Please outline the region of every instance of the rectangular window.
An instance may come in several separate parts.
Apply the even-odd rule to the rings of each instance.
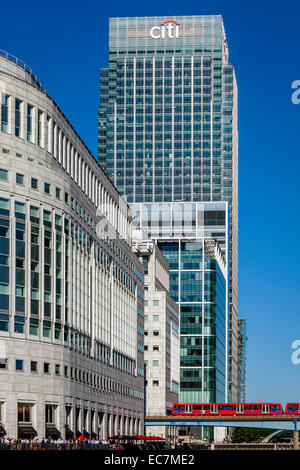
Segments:
[[[4,358],[0,358],[0,369],[7,369],[7,360],[6,358],[2,359]]]
[[[43,323],[43,336],[46,338],[50,338],[51,336],[51,322],[50,322],[46,320]],[[51,304],[47,302],[44,303],[44,308],[45,316],[50,316],[51,312]],[[49,308],[49,311],[47,311],[47,308]],[[45,366],[44,369],[45,371]],[[50,372],[45,372],[48,373]],[[49,367],[49,364],[48,365]]]
[[[17,173],[16,176],[16,183],[22,185],[24,185],[24,175],[20,174]]]
[[[26,404],[18,403],[18,422],[29,423],[31,422],[31,411],[32,405],[28,404]]]
[[[36,223],[34,224],[39,224],[39,208],[34,206],[30,206],[30,218],[31,222]]]
[[[0,180],[8,181],[8,171],[3,169],[0,169]]]
[[[49,374],[50,372],[50,364],[48,363],[44,363],[44,372],[45,374]]]
[[[48,183],[44,183],[44,192],[48,194],[50,194],[50,184]]]
[[[15,201],[15,217],[20,219],[25,220],[25,203],[20,203],[22,202]]]
[[[14,331],[15,333],[24,334],[24,331],[25,317],[17,315],[14,318]]]
[[[37,132],[38,130],[38,144],[40,147],[44,147],[44,135],[43,130],[44,118],[44,114],[43,112],[39,110],[38,113]]]
[[[53,405],[46,405],[45,408],[45,413],[46,423],[49,424],[55,424],[55,411],[56,407]]]
[[[22,103],[20,100],[16,99],[15,104],[15,136],[20,137],[22,137],[21,118],[21,113]]]
[[[38,371],[37,366],[37,362],[35,361],[31,361],[31,372],[36,372]]]
[[[61,189],[57,187],[56,188],[56,198],[61,199]]]
[[[32,106],[28,104],[27,107],[27,139],[29,142],[33,142],[33,128],[32,124],[33,120],[33,106]]]
[[[8,113],[9,105],[9,96],[5,94],[2,94],[1,109],[1,131],[4,132],[8,133],[8,119],[9,111]]]
[[[35,318],[30,318],[29,330],[29,334],[32,335],[38,336],[39,332],[39,320]]]
[[[16,370],[21,371],[23,371],[23,360],[21,360],[17,359],[16,362]]]
[[[0,215],[3,215],[9,217],[9,203],[10,201],[8,199],[0,198]]]
[[[34,189],[38,189],[38,179],[34,178],[31,178],[31,188]]]
[[[47,116],[47,150],[50,154],[51,152],[52,145],[51,136],[52,138],[51,130],[51,126],[52,122],[50,116]]]
[[[9,316],[6,314],[1,313],[0,316],[0,331],[3,331],[8,332],[9,328]],[[1,307],[3,311],[4,309],[8,310],[7,305],[7,303],[5,302],[3,307]],[[0,298],[1,299],[2,295]]]

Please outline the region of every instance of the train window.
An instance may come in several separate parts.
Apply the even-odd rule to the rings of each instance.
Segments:
[[[297,411],[298,409],[298,404],[292,404],[294,403],[290,404],[289,404],[287,408],[287,411],[291,412],[292,411]]]
[[[226,410],[233,410],[233,411],[235,410],[235,406],[233,405],[229,405],[229,404],[227,405],[218,405],[218,409],[219,411]]]
[[[270,410],[273,411],[277,411],[275,412],[281,411],[281,409],[280,405],[270,405]]]
[[[256,411],[260,411],[262,409],[262,405],[245,405],[245,410]]]
[[[178,405],[174,405],[173,411],[176,412],[182,411],[184,408],[183,406]]]

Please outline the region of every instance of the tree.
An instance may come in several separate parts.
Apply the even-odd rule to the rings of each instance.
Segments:
[[[235,428],[232,434],[232,442],[234,443],[251,442],[256,442],[260,441],[267,436],[272,433],[272,430],[265,429],[251,428]]]

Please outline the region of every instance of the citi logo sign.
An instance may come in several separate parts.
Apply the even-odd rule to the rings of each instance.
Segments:
[[[172,39],[180,37],[179,36],[179,23],[175,20],[171,19],[167,19],[160,24],[160,26],[155,26],[151,28],[150,33],[150,34],[153,39],[161,39],[168,38]]]

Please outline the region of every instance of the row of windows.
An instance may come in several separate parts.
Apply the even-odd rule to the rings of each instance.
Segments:
[[[173,71],[173,62],[171,58],[166,56],[162,58],[154,55],[156,53],[170,54],[169,52],[163,51],[152,51],[148,50],[143,53],[151,53],[155,56],[151,59],[142,60],[138,58],[135,59],[127,57],[125,62],[124,58],[116,59],[109,58],[109,67],[101,68],[101,78],[119,76],[119,75],[130,74],[136,69],[136,73],[151,73],[153,69],[162,72],[158,69],[162,69],[169,74]],[[223,70],[224,74],[232,74],[232,66],[222,66],[221,61],[221,56],[216,54],[217,55],[206,57],[197,57],[197,51],[193,57],[186,56],[174,58],[174,72],[180,72],[183,70],[186,72],[191,71],[193,67],[198,73],[200,68],[208,75],[212,70],[215,73],[219,73]],[[178,50],[177,52],[183,52]]]
[[[2,132],[9,133],[21,138],[25,138],[30,142],[46,150],[54,156],[65,170],[75,181],[90,200],[98,207],[102,204],[106,209],[106,216],[116,228],[118,224],[118,220],[122,219],[122,222],[119,226],[125,239],[127,239],[127,214],[122,212],[102,183],[85,160],[78,152],[51,117],[35,107],[9,95],[2,93],[1,98],[0,128]],[[12,129],[12,123],[9,118],[13,109],[15,114],[15,129]]]
[[[81,370],[73,367],[65,366],[62,368],[61,364],[51,364],[47,362],[40,363],[36,361],[31,361],[27,366],[29,367],[28,371],[32,373],[49,375],[53,374],[56,376],[63,376],[66,378],[74,380],[91,386],[100,390],[118,393],[128,396],[132,395],[131,389],[124,385],[94,373],[90,373],[84,370]],[[22,359],[15,359],[15,370],[19,372],[23,372],[25,371],[25,361]],[[8,360],[2,358],[0,361],[0,370],[8,370]]]
[[[64,203],[68,205],[70,204],[72,209],[95,231],[95,224],[93,220],[87,213],[73,197],[70,198],[69,193],[64,192]],[[30,177],[30,185],[31,189],[38,190],[41,185],[45,194],[50,195],[54,192],[56,199],[62,200],[62,189],[56,186],[53,190],[51,184],[47,182],[41,183],[38,179],[34,177]],[[15,178],[15,183],[24,186],[26,182],[27,178],[24,174],[16,173]],[[5,181],[9,181],[9,171],[3,168],[0,168],[0,180]]]
[[[133,50],[129,50],[117,48],[113,48],[111,47],[109,52],[110,56],[119,55],[117,56],[130,54],[134,55],[139,54],[144,55],[148,55],[152,56],[156,54],[158,55],[161,54],[166,55],[164,54],[173,55],[180,54],[180,59],[183,53],[186,55],[188,54],[192,56],[192,54],[199,53],[215,53],[214,60],[219,60],[220,62],[222,57],[219,53],[223,50],[220,48],[208,48],[208,47],[188,49],[189,50],[183,49],[158,49],[154,50],[145,48],[138,50],[136,46]]]
[[[159,360],[152,360],[152,366],[155,367],[159,367]],[[144,363],[147,367],[148,365],[148,361],[146,360],[145,359]]]
[[[24,186],[25,184],[25,176],[24,174],[16,173],[16,177],[15,180],[16,184],[18,184]],[[39,190],[39,181],[37,178],[31,177],[31,189]],[[8,181],[8,170],[2,169],[0,167],[0,180],[7,181]],[[51,193],[51,187],[50,183],[44,182],[44,186],[43,187],[44,193],[49,194]],[[55,195],[57,199],[61,199],[61,190],[58,186],[55,189]],[[69,196],[68,193],[65,193],[65,201],[67,204],[69,200]]]
[[[152,319],[155,323],[155,321],[159,321],[160,318],[159,315],[152,315]],[[145,322],[146,321],[148,321],[149,317],[148,315],[144,315]]]
[[[95,231],[97,227],[94,221],[74,198],[69,196],[69,193],[65,192],[64,195],[64,203],[71,206],[78,216],[83,219],[85,223],[89,226]],[[137,275],[140,280],[142,280],[143,276],[139,269],[126,257],[124,253],[121,249],[117,247],[113,240],[109,240],[106,236],[105,241],[109,243],[110,246],[116,254],[120,257],[122,261],[126,263],[129,268]],[[25,175],[23,174],[16,173],[15,180],[17,184],[24,185],[25,181]],[[8,170],[0,168],[0,180],[8,181]],[[38,178],[31,177],[31,189],[38,190],[39,182]],[[44,182],[44,193],[50,195],[51,193],[51,186],[48,182]],[[55,189],[55,195],[57,199],[62,199],[62,192],[60,188],[56,186]],[[38,208],[35,209],[39,212]]]
[[[198,133],[202,132],[202,138],[206,140],[210,140],[212,138],[221,138],[221,130],[224,134],[224,138],[231,138],[232,127],[230,126],[221,128],[221,123],[219,122],[213,124],[212,129],[213,132],[211,132],[211,125],[203,122],[185,123],[177,123],[173,125],[169,123],[160,124],[146,123],[138,124],[133,127],[133,123],[131,119],[128,115],[126,118],[126,124],[120,121],[117,125],[116,131],[119,132],[124,132],[122,131],[131,132],[136,131],[136,133],[140,132],[153,133],[153,129],[157,133],[167,132],[171,132],[174,128],[175,133],[189,132],[193,131]],[[112,132],[115,128],[112,126],[107,126],[107,130]],[[187,133],[187,137],[191,136]]]
[[[195,54],[193,57],[193,62],[195,66],[200,67],[200,66],[207,67],[213,66],[217,70],[221,70],[221,62],[222,56],[220,55],[210,56],[212,55],[204,56],[198,56],[196,52],[203,52],[201,48],[201,51],[194,50]],[[168,67],[172,67],[172,59],[166,56],[162,58],[154,56],[152,59],[136,59],[136,66],[138,67],[152,68],[154,61],[156,66],[161,67],[164,65]],[[183,64],[187,67],[191,67],[191,57],[187,56],[183,56],[179,58],[175,56],[174,61],[175,68],[180,68]],[[118,60],[110,58],[109,63],[110,67],[124,66],[124,59],[120,59]],[[126,65],[129,70],[134,68],[134,58],[126,58]],[[150,54],[161,53],[166,54],[166,51],[162,50],[146,50]],[[201,18],[203,24],[211,24],[211,18],[206,17]],[[127,19],[128,25],[136,26],[136,19]],[[116,34],[116,31],[113,25],[111,29],[111,34]],[[123,30],[124,26],[119,23],[118,26],[119,31]],[[108,72],[108,68],[101,70]],[[176,52],[183,52],[179,50]],[[228,68],[224,69],[228,71]],[[169,54],[168,50],[167,54]]]
[[[159,305],[159,300],[154,300],[153,299],[152,304],[154,307],[158,307],[160,304]],[[147,300],[144,301],[144,306],[148,306],[149,305],[149,301]],[[148,290],[148,286],[146,284],[144,287],[145,290]]]
[[[152,332],[152,336],[159,336],[160,334],[161,333],[157,330],[153,330]],[[148,336],[148,331],[144,331],[144,336]]]
[[[160,351],[160,346],[158,345],[153,345],[152,347],[152,351],[156,352]],[[144,348],[145,351],[148,351],[148,345],[145,345]]]
[[[155,387],[159,386],[160,382],[157,380],[153,380],[152,382],[152,386]],[[145,384],[146,387],[150,385],[150,384],[146,379]]]
[[[25,232],[25,224],[20,222],[16,221],[16,251],[15,272],[16,278],[14,330],[16,334],[24,334],[26,325],[25,312],[25,280],[31,288],[31,300],[29,306],[32,317],[27,319],[27,326],[29,334],[37,336],[42,335],[46,338],[50,338],[60,341],[64,341],[64,345],[89,354],[90,350],[90,339],[66,326],[62,327],[61,319],[70,324],[68,296],[68,259],[69,250],[68,237],[65,237],[66,258],[65,275],[66,286],[65,291],[65,307],[62,306],[62,286],[61,282],[62,276],[62,236],[59,232],[63,231],[63,225],[68,235],[70,228],[71,236],[75,236],[74,224],[67,219],[63,221],[62,217],[55,214],[56,236],[46,228],[44,232],[44,265],[40,263],[40,257],[41,234],[38,226],[31,224],[31,257],[30,262],[31,276],[26,277],[25,272]],[[9,287],[9,269],[13,266],[9,259],[10,226],[8,218],[0,217],[0,309],[8,311],[10,302]],[[17,219],[25,220],[26,204],[15,200],[15,214]],[[129,276],[118,268],[120,278],[126,287],[134,290],[136,284]],[[0,331],[9,332],[9,318],[8,314],[1,313],[0,320]],[[105,252],[96,245],[95,250],[96,261],[107,267],[105,263]],[[10,213],[9,208],[9,201],[0,197],[0,211],[8,217]],[[31,219],[35,215],[34,222],[39,223],[40,208],[32,213],[34,206],[30,206]],[[51,223],[52,215],[50,211],[43,210],[44,223]],[[52,255],[52,248],[55,252],[56,262],[56,277],[53,276]],[[142,317],[143,309],[139,306],[138,314]],[[40,290],[42,279],[44,279],[44,290]],[[50,322],[52,314],[55,318],[55,323]],[[40,322],[38,316],[44,316],[44,321]],[[56,294],[54,297],[51,288],[55,289]],[[138,331],[142,336],[142,328],[139,327]],[[120,365],[121,361],[117,358],[116,364]],[[55,302],[54,309],[50,305]],[[113,271],[116,272],[116,264]]]

